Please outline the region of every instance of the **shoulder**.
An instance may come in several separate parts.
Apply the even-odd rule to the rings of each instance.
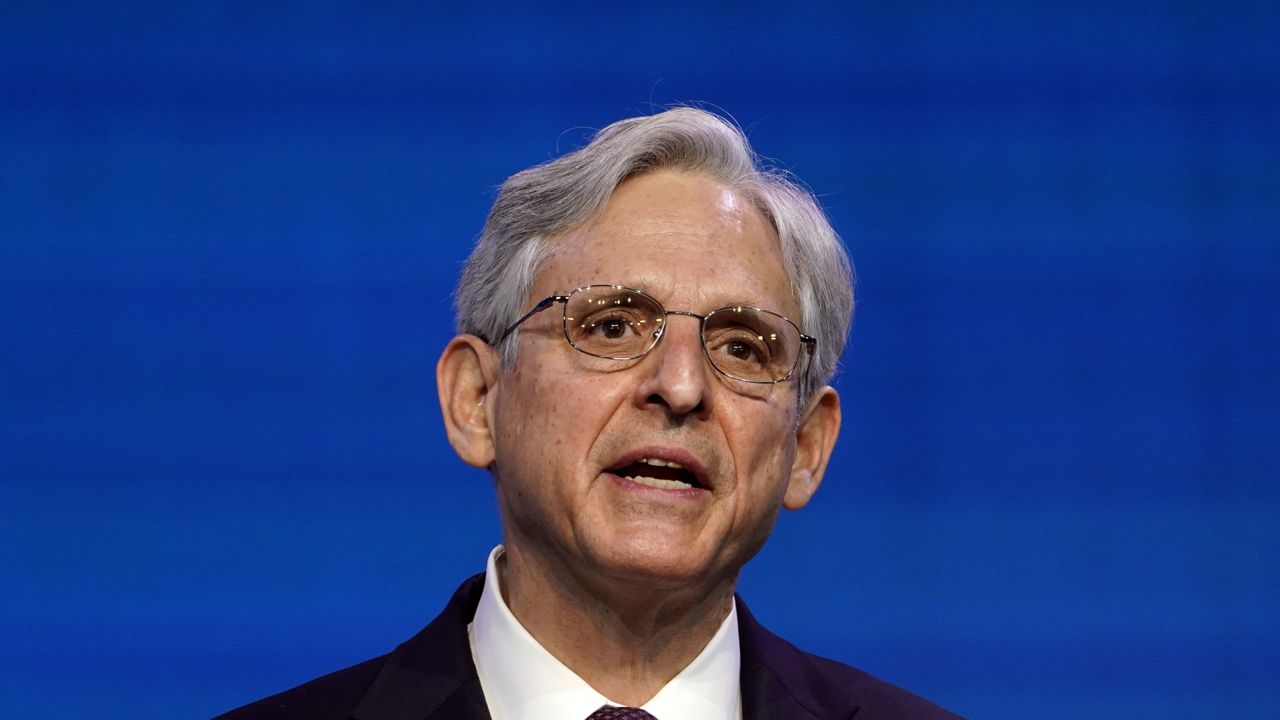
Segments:
[[[214,720],[269,720],[304,717],[318,720],[347,718],[365,694],[384,665],[385,655],[315,679],[296,687],[249,704],[220,716]]]
[[[849,718],[856,712],[856,720],[962,720],[958,716],[915,694],[839,662],[805,652],[764,628],[753,618],[739,599],[740,633],[742,648],[744,701],[762,707],[781,707],[790,702],[813,718]],[[748,677],[757,687],[748,687]]]
[[[800,658],[795,662],[800,674],[808,676],[806,682],[830,688],[841,688],[859,708],[857,716],[858,720],[961,720],[959,716],[907,690],[879,679],[860,670],[830,659],[806,653],[793,647]]]
[[[483,587],[483,575],[477,575],[462,584],[441,613],[425,628],[390,653],[321,677],[294,688],[247,705],[220,716],[217,720],[282,720],[286,718],[306,718],[320,720],[347,718],[356,711],[379,717],[400,715],[390,710],[411,707],[422,710],[421,715],[452,697],[460,689],[470,692],[459,695],[456,700],[474,702],[478,684],[470,652],[467,630]]]

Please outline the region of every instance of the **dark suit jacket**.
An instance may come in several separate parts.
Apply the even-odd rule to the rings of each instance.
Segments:
[[[484,575],[476,575],[462,584],[443,612],[422,631],[386,655],[325,676],[220,716],[219,720],[278,720],[303,718],[321,720],[491,720],[471,655],[467,627],[474,615],[482,591]],[[744,720],[847,720],[856,716],[858,720],[946,720],[959,718],[923,699],[842,664],[802,652],[758,624],[738,598],[743,712]]]

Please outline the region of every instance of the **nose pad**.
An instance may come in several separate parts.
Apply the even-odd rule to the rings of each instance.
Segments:
[[[654,331],[654,346],[656,347],[657,343],[659,343],[664,336],[667,325],[666,325],[665,321],[656,327]]]

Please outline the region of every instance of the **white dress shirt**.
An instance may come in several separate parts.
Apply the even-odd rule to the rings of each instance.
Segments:
[[[483,591],[472,623],[468,627],[471,651],[492,720],[583,720],[604,704],[622,705],[601,695],[538,643],[511,613],[503,598],[496,564],[504,549],[500,544],[489,554]],[[741,720],[739,635],[736,603],[715,634],[699,655],[641,708],[660,720]]]

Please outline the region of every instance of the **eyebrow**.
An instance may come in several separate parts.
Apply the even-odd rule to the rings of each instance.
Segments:
[[[657,299],[666,307],[669,303],[668,299],[680,285],[667,280],[658,280],[641,276],[634,276],[624,281],[608,281],[601,284],[614,284],[642,291]],[[709,311],[715,309],[730,307],[760,307],[778,312],[780,311],[754,300],[749,300],[741,296],[729,296],[739,298],[726,301],[718,301],[707,303],[705,308],[676,308],[676,309]],[[578,285],[574,287],[582,287],[585,285]],[[565,291],[572,291],[572,287]]]

